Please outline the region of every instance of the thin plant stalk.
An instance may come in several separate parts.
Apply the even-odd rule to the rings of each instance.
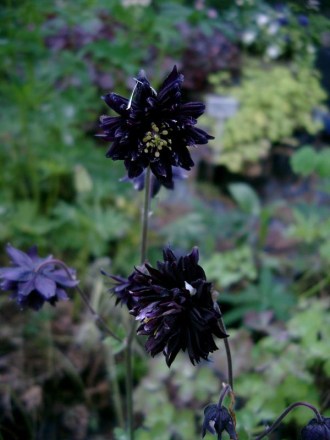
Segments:
[[[133,399],[133,380],[132,357],[132,345],[136,328],[136,324],[135,320],[132,324],[129,335],[127,340],[125,361],[126,363],[126,392],[127,414],[127,422],[129,434],[129,440],[134,440]],[[149,166],[146,173],[144,196],[144,202],[142,214],[142,228],[141,251],[140,261],[142,265],[145,261],[147,256],[149,216],[150,214],[151,186],[151,171]]]
[[[260,440],[262,439],[269,434],[278,427],[281,422],[291,410],[298,406],[303,406],[307,407],[315,413],[317,421],[322,424],[322,417],[316,408],[312,405],[306,402],[297,402],[292,404],[287,408],[286,408],[280,416],[276,419],[274,423],[261,434],[254,439],[256,440]]]
[[[107,324],[103,319],[94,309],[90,303],[87,296],[79,286],[75,286],[76,291],[77,290],[86,306],[97,322],[98,322],[102,325],[103,329],[107,334],[115,339],[119,342],[122,340],[111,330]],[[43,267],[50,264],[57,265],[63,268],[71,280],[75,280],[68,268],[61,260],[55,259],[50,259],[42,263],[41,263],[37,269],[37,271]]]
[[[232,359],[229,341],[228,342],[228,337],[224,339],[224,343],[226,354],[227,362],[227,366],[228,382],[232,391],[234,391],[233,382],[233,374]],[[221,329],[224,333],[228,333],[226,331],[226,326],[221,316],[219,319],[219,325]]]
[[[228,385],[225,385],[220,395],[218,403],[218,408],[220,409],[222,407],[223,401],[227,394],[232,391],[231,386],[227,384]]]
[[[147,255],[147,240],[149,220],[150,210],[151,177],[151,171],[149,166],[146,171],[145,186],[145,193],[143,210],[142,217],[142,231],[141,254],[141,265],[145,262]]]
[[[124,409],[121,396],[118,379],[118,370],[116,369],[116,365],[114,351],[112,344],[111,344],[106,351],[106,359],[107,371],[110,384],[111,388],[111,399],[113,403],[114,409],[119,426],[123,429],[125,429],[125,424]],[[102,293],[103,285],[103,281],[98,281],[100,282],[95,283],[90,300],[92,307],[96,310],[100,310],[100,301]]]
[[[102,325],[103,329],[107,334],[115,339],[119,342],[121,342],[121,339],[112,331],[104,320],[93,308],[89,302],[89,301],[85,293],[81,290],[79,286],[76,286],[76,289],[79,293],[83,301],[88,309],[94,317],[96,321],[100,323]]]
[[[109,364],[108,373],[109,379],[111,383],[113,392],[112,393],[112,398],[114,403],[114,407],[117,419],[120,426],[124,429],[125,425],[123,410],[120,391],[117,375],[116,365],[115,361],[115,357],[111,348],[108,352],[108,357],[107,357]]]

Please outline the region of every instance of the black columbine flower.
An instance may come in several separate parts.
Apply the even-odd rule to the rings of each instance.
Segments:
[[[50,256],[41,259],[37,254],[37,248],[33,247],[26,253],[7,244],[6,251],[12,262],[12,267],[0,268],[0,286],[1,290],[12,292],[11,298],[16,300],[17,304],[23,308],[29,307],[35,310],[39,310],[46,301],[55,306],[57,301],[68,299],[65,289],[76,286],[79,281],[74,279],[75,271],[72,269],[68,269],[68,273],[63,267],[58,268],[54,267],[58,264],[65,266],[64,264]]]
[[[218,436],[218,440],[222,440],[222,433],[226,431],[229,435],[231,440],[237,440],[237,435],[235,429],[235,425],[232,417],[226,407],[215,404],[210,404],[205,408],[204,413],[204,418],[202,430],[202,437],[203,439],[207,431],[214,435],[217,434]]]
[[[141,323],[137,330],[139,335],[147,335],[146,350],[153,356],[161,352],[165,355],[167,365],[170,366],[180,350],[187,351],[192,364],[198,363],[202,359],[207,359],[209,354],[217,349],[212,335],[225,339],[227,335],[219,328],[218,321],[221,315],[217,305],[212,299],[212,284],[207,282],[204,271],[198,263],[199,258],[198,249],[194,248],[191,253],[178,259],[168,247],[163,250],[164,261],[157,263],[157,270],[147,263],[135,269],[128,279],[117,277],[112,277],[118,284],[111,290],[117,298],[117,302],[125,303],[136,318]]]
[[[301,436],[302,440],[330,440],[330,418],[322,417],[321,415],[321,421],[314,418],[303,428],[301,432]]]
[[[198,144],[206,144],[208,140],[214,138],[204,131],[196,127],[197,118],[203,114],[205,108],[204,104],[197,102],[181,103],[181,87],[183,80],[183,75],[178,73],[175,65],[172,71],[165,80],[157,93],[152,87],[142,71],[136,80],[136,85],[130,100],[113,93],[107,94],[103,98],[108,106],[121,116],[101,116],[100,125],[105,134],[98,135],[112,142],[106,156],[116,160],[123,160],[130,179],[138,177],[150,165],[151,171],[162,184],[172,186],[172,166],[179,166],[189,171],[194,164],[187,147],[194,146]]]

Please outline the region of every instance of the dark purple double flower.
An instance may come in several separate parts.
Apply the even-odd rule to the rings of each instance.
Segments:
[[[12,262],[12,267],[0,268],[0,286],[1,290],[12,292],[11,298],[15,300],[20,307],[24,308],[28,307],[38,311],[46,301],[54,305],[60,300],[67,300],[66,288],[75,287],[79,281],[75,280],[75,271],[71,269],[64,270],[65,265],[51,256],[44,258],[38,256],[36,247],[33,247],[26,253],[7,244],[6,251]]]
[[[136,80],[136,85],[130,100],[113,93],[107,94],[103,98],[108,106],[120,116],[101,116],[100,125],[105,134],[99,135],[112,143],[107,153],[107,157],[117,160],[123,160],[128,173],[128,178],[133,179],[141,175],[149,165],[152,172],[159,182],[169,188],[173,188],[173,174],[172,167],[181,167],[189,171],[194,164],[191,158],[188,148],[197,144],[206,144],[208,140],[214,138],[201,129],[196,127],[198,117],[202,115],[205,108],[204,104],[197,102],[181,103],[181,88],[183,81],[183,75],[178,73],[176,65],[165,80],[157,93],[151,86],[142,72]]]
[[[163,261],[157,263],[157,270],[147,263],[135,269],[128,279],[117,277],[110,277],[118,283],[111,290],[117,298],[117,302],[127,305],[131,313],[140,323],[136,333],[148,336],[146,347],[147,352],[154,356],[162,352],[165,356],[167,365],[170,366],[180,350],[187,351],[192,364],[208,359],[209,354],[218,349],[213,337],[224,338],[228,336],[220,329],[218,321],[221,315],[218,307],[212,297],[212,285],[207,281],[203,268],[198,264],[199,256],[198,249],[194,247],[190,254],[177,258],[168,246],[163,252]]]

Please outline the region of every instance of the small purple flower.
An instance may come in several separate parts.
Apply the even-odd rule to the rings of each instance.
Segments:
[[[0,268],[0,289],[4,291],[12,291],[11,298],[14,299],[21,308],[31,308],[38,311],[46,301],[54,306],[58,300],[67,300],[68,298],[65,289],[75,287],[79,281],[74,279],[75,275],[75,271],[68,268],[68,272],[62,267],[56,269],[56,265],[65,265],[58,260],[54,260],[52,256],[44,258],[39,257],[35,246],[29,249],[27,254],[9,244],[6,247],[6,251],[12,263],[11,267]]]
[[[210,353],[218,349],[212,337],[224,338],[229,337],[219,327],[218,320],[221,316],[219,309],[212,297],[212,285],[207,280],[203,269],[198,263],[199,258],[198,249],[194,248],[191,253],[178,259],[168,247],[163,250],[163,261],[157,263],[157,270],[147,263],[135,269],[133,273],[126,279],[119,277],[112,277],[118,284],[111,290],[117,298],[117,302],[127,305],[131,313],[140,323],[136,333],[147,336],[146,349],[153,357],[162,351],[165,356],[167,365],[170,366],[180,350],[187,351],[192,364],[198,363],[203,359],[207,360]]]
[[[183,81],[183,75],[178,73],[175,65],[172,71],[165,80],[157,93],[151,86],[142,71],[136,80],[136,85],[130,100],[113,93],[108,94],[103,98],[108,106],[120,116],[101,116],[100,127],[104,130],[104,134],[98,135],[112,143],[106,155],[114,160],[123,160],[128,173],[128,179],[134,179],[141,175],[149,165],[152,172],[160,183],[169,186],[173,185],[173,178],[172,167],[179,167],[190,170],[194,164],[191,158],[188,148],[197,144],[206,144],[208,140],[214,138],[199,128],[195,127],[197,120],[203,113],[205,108],[204,104],[197,102],[181,103],[181,88]]]
[[[204,413],[204,418],[202,430],[202,437],[203,439],[207,431],[214,435],[217,434],[218,436],[218,440],[222,440],[222,434],[226,431],[229,435],[231,440],[237,440],[238,438],[235,429],[235,425],[232,417],[226,407],[215,404],[210,404],[205,408]]]
[[[330,418],[321,417],[321,422],[314,418],[302,429],[301,434],[301,440],[330,440]]]
[[[297,20],[298,24],[302,26],[303,27],[307,27],[309,24],[309,20],[307,16],[301,14],[297,16]]]

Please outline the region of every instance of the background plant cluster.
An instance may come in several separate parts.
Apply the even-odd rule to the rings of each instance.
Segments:
[[[200,147],[194,152],[195,170],[185,181],[178,182],[175,192],[161,192],[152,205],[156,215],[151,221],[149,260],[154,264],[164,244],[170,243],[175,251],[183,253],[198,244],[207,277],[214,282],[233,345],[236,384],[238,429],[242,440],[261,429],[261,424],[270,423],[284,407],[295,400],[309,400],[329,416],[330,369],[327,342],[330,332],[329,314],[330,214],[330,160],[329,139],[317,114],[326,114],[326,94],[315,66],[324,35],[330,30],[329,9],[325,2],[288,3],[283,5],[255,0],[239,0],[235,2],[197,1],[80,0],[76,2],[24,0],[1,5],[0,56],[1,123],[0,128],[0,243],[25,248],[37,243],[41,255],[52,253],[77,268],[94,306],[124,336],[126,318],[116,309],[99,274],[100,268],[126,276],[139,260],[141,198],[128,183],[120,182],[125,173],[123,166],[105,159],[105,144],[93,137],[98,131],[98,116],[106,111],[100,96],[113,90],[128,97],[137,73],[143,67],[155,88],[175,63],[185,75],[185,97],[205,101],[208,95],[227,95],[237,99],[238,109],[233,117],[221,123],[211,115],[205,115],[203,123],[217,138],[209,147]],[[108,340],[100,341],[100,333],[75,296],[71,302],[37,315],[18,311],[3,294],[1,299],[0,360],[0,434],[5,440],[19,438],[76,439],[125,438],[120,428],[124,390],[123,347]],[[220,349],[209,363],[192,369],[183,358],[169,371],[158,358],[147,363],[143,347],[136,343],[134,368],[137,439],[180,440],[199,438],[203,405],[217,399],[217,391],[226,373],[224,350]],[[283,426],[277,438],[294,439],[309,416],[299,409]],[[1,262],[7,262],[3,252]]]

